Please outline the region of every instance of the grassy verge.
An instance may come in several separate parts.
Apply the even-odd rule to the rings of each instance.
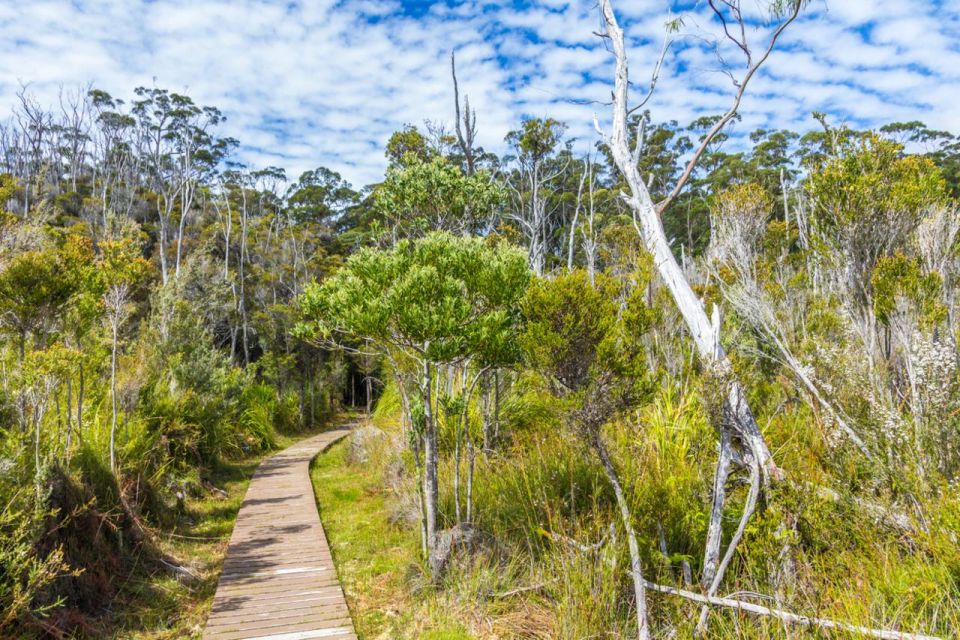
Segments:
[[[352,464],[348,458],[350,443],[345,439],[317,458],[310,469],[322,520],[359,637],[363,640],[397,640],[411,638],[426,640],[469,640],[473,637],[437,602],[432,591],[422,583],[420,569],[410,560],[418,556],[416,529],[391,523],[388,501],[390,497],[384,488],[382,464]]]
[[[164,640],[200,638],[215,593],[222,564],[238,511],[253,473],[268,454],[235,461],[223,461],[210,471],[208,478],[214,486],[226,492],[225,497],[213,491],[202,497],[186,500],[185,512],[175,530],[160,533],[162,547],[170,555],[178,559],[196,575],[194,580],[181,580],[169,573],[137,572],[126,578],[114,603],[112,615],[104,628],[92,633],[90,637],[138,640]],[[324,430],[320,429],[291,436],[277,436],[277,450],[282,449]]]

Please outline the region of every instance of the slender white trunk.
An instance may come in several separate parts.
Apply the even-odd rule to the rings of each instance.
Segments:
[[[708,316],[702,302],[695,294],[672,252],[661,222],[659,214],[639,173],[636,155],[630,148],[627,126],[628,70],[623,35],[608,0],[602,0],[601,4],[610,41],[616,57],[616,67],[612,131],[609,141],[612,157],[631,190],[622,196],[633,212],[634,223],[647,248],[653,256],[654,265],[671,294],[703,360],[711,364],[718,379],[725,385],[726,412],[739,437],[761,466],[766,476],[780,477],[780,472],[776,465],[747,402],[745,390],[735,376],[731,365],[719,342],[719,316],[714,313],[715,323]]]
[[[633,523],[629,505],[615,468],[600,434],[596,433],[593,438],[593,444],[601,461],[609,481],[613,487],[627,539],[631,563],[631,577],[633,582],[636,605],[636,614],[638,629],[638,640],[647,640],[651,637],[647,618],[646,590],[643,576],[639,545]]]
[[[426,538],[428,551],[431,555],[435,547],[437,532],[438,512],[438,448],[436,426],[432,405],[432,384],[433,380],[431,364],[427,361],[423,363],[420,387],[424,412],[424,432],[423,436],[424,450],[424,479],[423,484],[424,490]]]
[[[118,411],[117,406],[116,374],[117,372],[117,344],[118,322],[115,320],[112,324],[112,346],[111,369],[111,402],[112,416],[109,447],[109,455],[111,471],[116,472],[115,440],[116,436]]]

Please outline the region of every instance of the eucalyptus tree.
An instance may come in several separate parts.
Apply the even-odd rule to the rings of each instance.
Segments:
[[[80,178],[87,168],[87,158],[92,140],[92,132],[93,126],[91,105],[84,91],[79,89],[71,91],[61,88],[59,94],[60,118],[53,126],[58,136],[57,147],[57,156],[63,157],[63,166],[58,175],[68,174],[71,192],[77,193]]]
[[[528,260],[531,267],[538,276],[545,272],[550,241],[551,219],[559,205],[558,199],[553,197],[560,188],[559,183],[567,172],[571,155],[558,153],[566,147],[563,140],[566,124],[550,118],[545,119],[534,118],[523,121],[520,129],[510,132],[505,139],[512,149],[512,155],[506,159],[506,184],[511,195],[511,208],[507,218],[516,224],[528,248]]]
[[[570,218],[565,245],[567,271],[573,270],[578,263],[578,256],[582,256],[582,264],[591,277],[598,271],[602,244],[602,236],[607,226],[615,221],[618,215],[618,201],[612,196],[615,192],[610,188],[607,167],[599,156],[588,154],[572,165],[567,182],[569,191],[563,195],[563,199],[572,201],[573,212]],[[567,201],[564,205],[568,210],[571,206]],[[576,191],[571,187],[576,184]]]
[[[44,179],[44,165],[48,163],[53,123],[53,117],[24,86],[16,93],[18,104],[13,116],[13,125],[15,170],[22,183],[22,216],[27,217],[35,200],[40,200]],[[32,198],[36,189],[38,197]]]
[[[221,161],[237,143],[233,138],[215,138],[211,130],[223,120],[223,116],[219,110],[210,106],[196,107],[188,97],[176,115],[175,134],[175,148],[179,157],[177,177],[180,183],[180,212],[176,236],[176,254],[174,271],[175,277],[179,275],[180,271],[187,220],[193,208],[198,190],[210,182],[215,175]]]
[[[347,209],[358,202],[359,196],[350,183],[343,179],[340,174],[326,167],[320,167],[316,169],[303,172],[296,183],[290,185],[286,195],[286,203],[288,215],[297,222],[310,221],[332,225],[342,216]]]
[[[300,304],[306,321],[299,331],[323,342],[343,346],[362,344],[383,356],[390,364],[401,394],[407,423],[412,426],[412,443],[418,465],[423,452],[421,475],[424,547],[435,575],[442,562],[434,553],[439,527],[438,441],[437,400],[433,391],[438,366],[462,363],[475,356],[490,357],[509,348],[518,318],[518,304],[530,276],[522,253],[506,245],[490,246],[481,238],[455,236],[448,233],[432,233],[416,240],[402,239],[391,249],[364,248],[351,256],[339,271],[321,284],[308,285]],[[406,395],[407,387],[417,392],[413,403]]]
[[[747,400],[746,391],[734,372],[720,341],[720,313],[715,306],[711,317],[691,286],[673,253],[664,231],[662,215],[683,190],[710,144],[736,116],[750,81],[769,56],[783,32],[798,16],[803,5],[802,0],[770,3],[775,23],[763,48],[756,52],[747,40],[747,25],[738,0],[708,4],[724,28],[726,36],[744,56],[745,68],[741,77],[734,80],[731,105],[706,132],[670,191],[659,203],[655,204],[638,168],[640,149],[636,144],[631,147],[628,115],[638,107],[631,107],[627,51],[623,31],[617,20],[611,0],[601,0],[600,7],[604,27],[602,36],[615,57],[615,67],[611,134],[605,139],[611,150],[611,154],[628,187],[623,197],[633,214],[636,230],[653,256],[655,266],[674,300],[693,339],[699,355],[711,368],[722,398],[721,447],[713,489],[713,504],[704,561],[703,584],[711,597],[715,594],[722,578],[724,565],[720,561],[723,508],[735,441],[743,447],[743,459],[761,471],[766,478],[780,478],[782,474],[759,427]],[[655,91],[661,64],[670,44],[668,39],[653,72],[646,97],[639,104],[644,104]],[[730,30],[729,23],[739,26]]]
[[[139,99],[133,102],[132,112],[137,121],[139,153],[144,157],[150,187],[156,195],[159,257],[163,282],[168,282],[170,271],[168,252],[172,243],[175,249],[174,278],[179,273],[185,227],[195,196],[197,186],[217,165],[231,142],[227,140],[217,141],[212,136],[210,130],[223,120],[223,116],[217,108],[197,106],[188,96],[170,92],[166,89],[138,87],[135,92]],[[179,220],[173,220],[179,202]]]
[[[140,99],[133,103],[132,112],[137,121],[138,152],[145,160],[144,164],[149,186],[155,194],[155,204],[158,227],[159,258],[163,283],[167,282],[169,275],[167,250],[169,241],[171,220],[182,183],[176,179],[177,164],[173,154],[171,142],[175,137],[173,113],[176,108],[167,90],[138,87],[135,92]]]
[[[132,115],[122,110],[124,102],[101,90],[93,89],[88,92],[87,98],[95,122],[91,152],[93,157],[91,181],[91,188],[99,201],[99,215],[101,223],[105,228],[109,212],[128,217],[136,201],[135,193],[139,186],[141,156],[138,152],[134,130],[138,120]]]

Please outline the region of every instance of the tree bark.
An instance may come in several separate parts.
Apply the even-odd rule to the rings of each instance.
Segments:
[[[85,379],[82,361],[79,366],[79,383],[77,407],[77,434],[79,442],[82,444],[83,440],[83,412],[85,385]]]
[[[371,414],[372,410],[372,380],[371,373],[368,373],[365,377],[365,411],[368,418]]]
[[[72,378],[67,375],[66,384],[66,397],[65,401],[66,407],[66,427],[65,444],[68,458],[72,439],[72,414],[73,410],[72,399]]]
[[[611,153],[630,190],[623,198],[632,211],[635,227],[653,257],[655,267],[669,290],[694,341],[701,358],[712,366],[719,379],[724,381],[727,413],[738,437],[758,461],[766,477],[780,478],[781,473],[775,463],[747,401],[744,387],[735,377],[729,360],[719,342],[719,321],[712,323],[702,303],[691,287],[670,248],[659,214],[639,173],[636,153],[630,149],[628,131],[628,68],[623,33],[617,22],[609,0],[601,0],[601,8],[606,25],[606,32],[615,54],[616,62],[612,133],[609,139]]]
[[[438,448],[435,418],[432,406],[432,371],[430,361],[425,361],[422,368],[421,391],[424,413],[424,432],[423,436],[424,448],[424,500],[427,550],[430,555],[431,568],[433,572],[433,559],[432,555],[436,542],[438,514],[437,515],[439,490],[438,483]]]
[[[116,376],[117,366],[117,320],[113,320],[112,329],[111,377],[111,403],[112,415],[109,445],[109,458],[111,471],[116,472],[115,440],[116,436],[117,424]]]
[[[739,524],[737,529],[728,545],[727,550],[712,577],[707,590],[707,595],[711,597],[716,595],[718,591],[726,570],[732,560],[734,554],[749,521],[755,511],[760,491],[760,472],[756,465],[751,462],[750,467],[750,485]],[[708,610],[705,605],[701,610],[700,617],[696,629],[698,635],[705,630],[708,614]]]
[[[638,640],[647,640],[651,637],[647,619],[646,595],[645,582],[643,576],[639,545],[632,521],[632,515],[617,473],[601,436],[599,432],[593,434],[593,446],[597,452],[609,481],[613,487],[628,542],[631,564],[631,577],[633,581],[636,604],[636,615],[638,627]]]
[[[718,567],[722,537],[722,523],[723,509],[726,497],[726,483],[731,471],[732,458],[731,437],[729,433],[721,430],[719,452],[712,492],[712,502],[710,518],[706,540],[701,584],[706,590],[712,583]]]

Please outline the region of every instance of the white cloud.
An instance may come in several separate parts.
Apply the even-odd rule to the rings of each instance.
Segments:
[[[359,185],[379,179],[385,164],[382,147],[393,130],[428,119],[449,122],[453,115],[448,53],[456,47],[461,88],[478,112],[479,141],[487,150],[504,151],[503,136],[525,116],[552,116],[566,121],[583,147],[594,142],[593,113],[605,122],[612,69],[609,55],[594,34],[600,25],[593,0],[544,0],[538,3],[440,2],[407,14],[398,0],[124,0],[0,0],[0,113],[14,105],[19,82],[26,82],[41,101],[54,105],[59,87],[94,85],[127,100],[136,86],[153,84],[188,93],[199,103],[218,106],[229,117],[221,132],[241,140],[240,158],[250,163],[283,165],[291,176],[319,165],[331,166]],[[740,133],[754,126],[808,128],[810,111],[825,111],[838,121],[875,126],[894,119],[919,119],[939,128],[953,129],[960,110],[960,2],[843,1],[831,3],[813,2],[789,31],[748,94]],[[706,42],[721,35],[704,2],[685,18],[682,38],[667,62],[651,107],[655,118],[687,121],[725,108],[732,87]],[[672,7],[668,1],[615,1],[630,39],[631,71],[639,90],[648,80]],[[735,70],[742,62],[733,46],[719,38],[721,53]],[[761,0],[743,4],[761,22]],[[768,31],[750,34],[756,47]]]

